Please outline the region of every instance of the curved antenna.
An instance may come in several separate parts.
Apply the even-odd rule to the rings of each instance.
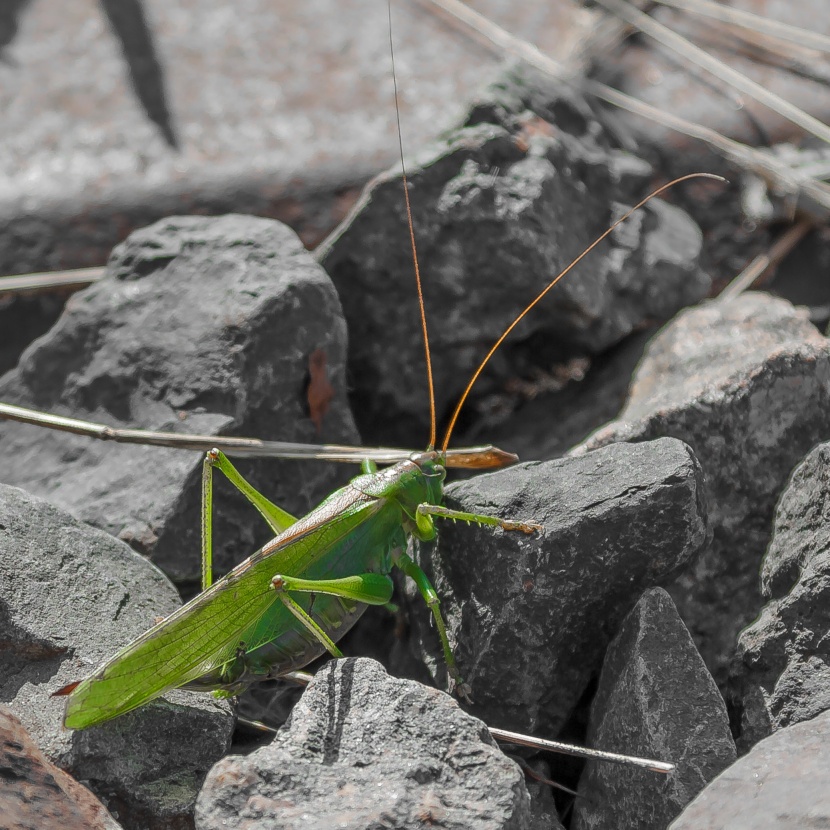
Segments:
[[[616,221],[551,281],[521,313],[517,316],[496,341],[471,377],[454,410],[442,444],[442,451],[446,452],[451,436],[461,410],[468,397],[471,390],[489,360],[521,320],[546,296],[548,292],[588,254],[623,222],[650,200],[677,184],[694,178],[707,178],[727,182],[723,177],[708,173],[694,173],[677,178],[655,190],[637,204]]]
[[[408,191],[408,186],[403,147],[400,113],[392,30],[392,0],[387,0],[389,42],[394,92],[398,139],[407,219],[417,290],[425,353],[430,411],[430,435],[428,449],[433,450],[436,440],[436,410],[431,356],[419,263],[417,254],[412,213]]]

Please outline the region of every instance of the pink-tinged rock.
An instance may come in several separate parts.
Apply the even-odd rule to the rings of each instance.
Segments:
[[[0,706],[0,798],[0,826],[14,830],[119,830],[120,826],[113,818],[101,802],[85,787],[65,772],[47,760],[17,717],[6,706]]]

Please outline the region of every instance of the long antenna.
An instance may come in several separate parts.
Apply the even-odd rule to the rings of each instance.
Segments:
[[[436,409],[430,348],[420,272],[408,187],[403,145],[393,40],[392,17],[392,0],[387,0],[389,42],[394,92],[398,139],[407,218],[417,290],[425,352],[430,410],[430,436],[428,448],[432,451],[436,442]]]
[[[559,273],[513,321],[495,342],[470,379],[454,410],[442,444],[442,451],[446,452],[451,436],[461,410],[472,388],[490,359],[521,320],[546,296],[548,292],[588,254],[623,222],[650,200],[677,184],[694,178],[707,178],[725,182],[724,177],[707,173],[694,173],[677,178],[655,190],[617,220],[563,270]]]

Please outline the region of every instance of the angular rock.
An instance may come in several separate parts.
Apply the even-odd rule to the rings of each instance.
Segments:
[[[667,777],[642,769],[589,761],[580,780],[580,795],[575,804],[572,830],[588,830],[618,826],[622,815],[626,826],[640,830],[663,830],[707,783],[737,759],[724,701],[701,658],[669,595],[662,588],[647,590],[625,619],[606,655],[596,695],[592,704],[588,740],[590,746],[632,755],[676,762],[677,770]]]
[[[461,830],[526,827],[530,817],[529,798],[520,768],[502,754],[481,722],[461,711],[449,696],[413,681],[390,678],[379,664],[369,659],[346,659],[329,662],[319,671],[272,744],[245,756],[228,756],[213,767],[197,800],[196,825],[200,830],[238,826],[242,820],[246,828],[341,828],[393,827],[402,830],[433,826]]]
[[[745,751],[775,730],[809,719],[830,708],[830,527],[827,520],[830,509],[830,443],[817,446],[796,469],[777,507],[773,535],[762,569],[762,590],[770,599],[755,622],[741,633],[730,677],[730,705],[733,712],[739,748]]]
[[[643,441],[669,435],[689,443],[704,469],[714,535],[710,549],[669,590],[706,663],[719,685],[724,684],[739,630],[757,616],[762,604],[757,574],[770,536],[774,506],[792,469],[819,440],[830,436],[830,342],[811,325],[805,312],[780,299],[760,293],[748,293],[726,302],[712,302],[681,314],[650,343],[632,383],[628,403],[618,419],[597,432],[577,452],[621,441]]]
[[[813,448],[794,470],[776,508],[771,542],[763,559],[761,571],[761,588],[764,598],[783,599],[803,576],[805,568],[828,555],[830,548],[830,524],[826,521],[830,508],[830,443],[823,443]]]
[[[111,535],[83,524],[58,508],[17,488],[0,485],[0,631],[0,700],[9,704],[48,759],[87,784],[126,828],[163,828],[187,825],[195,798],[207,769],[227,751],[234,725],[229,705],[206,695],[178,691],[103,725],[79,732],[62,728],[64,702],[50,695],[66,684],[84,678],[105,659],[151,626],[156,616],[170,614],[180,603],[174,588],[158,569]]]
[[[344,394],[345,329],[337,296],[327,277],[288,228],[269,220],[231,215],[219,218],[173,217],[136,232],[112,253],[107,279],[74,296],[55,327],[26,351],[17,368],[0,379],[0,400],[121,426],[196,433],[246,435],[275,440],[356,443],[357,436]],[[198,579],[199,566],[201,454],[160,448],[108,444],[19,424],[0,424],[5,459],[0,478],[59,504],[78,517],[121,538],[152,559],[177,581]],[[317,461],[240,461],[239,468],[251,483],[291,513],[303,514],[349,474]],[[269,531],[250,506],[225,480],[216,481],[215,565],[221,573],[248,556],[269,537]],[[320,349],[333,396],[329,404],[309,413],[310,359]]]
[[[20,722],[6,706],[0,706],[0,769],[4,784],[0,789],[0,813],[2,826],[19,830],[41,830],[60,827],[64,830],[116,830],[120,827],[103,805],[89,790],[45,758]]]
[[[674,439],[639,445],[618,445],[577,458],[523,464],[448,487],[445,502],[449,508],[534,521],[544,526],[544,531],[533,535],[441,522],[436,543],[420,546],[417,554],[422,567],[432,576],[464,679],[472,687],[473,712],[492,726],[554,736],[566,720],[592,677],[598,676],[606,646],[644,589],[672,580],[706,544],[709,537],[701,469],[688,447]],[[437,649],[437,639],[420,605],[412,605],[420,644],[440,683],[445,681],[443,661]]]
[[[825,713],[812,720],[784,728],[762,741],[709,784],[670,826],[669,830],[755,830],[762,827],[766,830],[791,830],[795,828],[822,828],[830,826],[830,713]]]
[[[452,404],[493,341],[546,284],[644,194],[648,172],[626,163],[586,102],[571,91],[518,72],[493,88],[474,106],[465,123],[409,164],[408,178],[428,317],[439,416]],[[359,429],[374,441],[413,443],[426,438],[426,374],[401,179],[395,169],[377,178],[367,189],[348,220],[320,247],[317,255],[339,290],[350,332],[349,368]],[[705,296],[710,282],[696,267],[702,239],[696,224],[678,209],[656,199],[613,234],[526,319],[486,376],[505,378],[520,354],[532,353],[536,361],[552,355],[603,351],[649,318],[667,319],[678,309]]]

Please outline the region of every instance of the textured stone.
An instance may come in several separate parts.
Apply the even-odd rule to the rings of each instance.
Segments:
[[[492,342],[553,277],[645,193],[648,167],[634,175],[587,103],[574,92],[519,72],[493,87],[472,109],[465,123],[409,163],[408,176],[427,313],[431,324],[432,359],[439,416],[453,402]],[[354,384],[353,399],[361,431],[373,441],[411,443],[426,434],[426,378],[419,318],[415,310],[412,261],[399,173],[393,170],[377,178],[364,194],[349,219],[320,247],[318,256],[339,290],[350,332],[349,370]],[[648,319],[667,319],[678,309],[705,296],[710,282],[696,267],[702,239],[696,225],[680,210],[656,199],[615,232],[524,321],[485,377],[503,379],[517,362],[565,353],[601,352]]]
[[[802,576],[805,568],[820,558],[824,558],[830,549],[830,524],[827,519],[830,514],[830,443],[824,443],[813,448],[794,470],[776,508],[772,537],[761,567],[761,590],[766,598],[780,599],[785,597]]]
[[[176,217],[137,232],[113,252],[107,278],[74,296],[55,327],[26,351],[17,368],[0,379],[0,400],[120,426],[214,434],[252,435],[264,439],[355,444],[358,438],[345,399],[343,372],[346,334],[337,296],[327,277],[288,228],[268,220],[233,215],[220,218]],[[115,445],[20,424],[0,423],[0,435],[5,457],[0,479],[47,498],[85,520],[132,544],[179,582],[199,579],[201,454],[143,446]],[[239,461],[240,472],[258,489],[293,514],[303,515],[351,472],[319,461]],[[214,564],[220,573],[244,559],[270,537],[268,529],[241,495],[217,475],[215,498]],[[319,350],[325,352],[325,368],[334,394],[318,430],[309,414],[308,393],[311,355]]]
[[[730,677],[730,700],[739,748],[746,751],[759,740],[779,728],[810,719],[830,708],[830,522],[830,444],[821,444],[813,450],[797,468],[777,507],[773,535],[762,569],[762,587],[768,602],[755,622],[741,633]]]
[[[532,535],[441,521],[437,542],[419,547],[418,559],[435,582],[463,678],[472,687],[473,712],[492,726],[554,736],[570,714],[591,679],[599,673],[606,646],[644,589],[669,581],[690,564],[709,538],[701,472],[688,446],[672,439],[637,445],[618,445],[578,458],[523,464],[448,487],[445,502],[449,508],[534,521],[544,526],[543,532]],[[422,604],[413,604],[420,645],[441,683],[445,682],[443,661]]]
[[[647,349],[632,384],[628,403],[618,419],[600,430],[578,450],[593,449],[617,441],[642,441],[670,435],[690,444],[704,469],[714,535],[712,545],[669,591],[717,683],[724,684],[739,630],[758,615],[762,604],[758,579],[759,566],[770,536],[774,506],[794,465],[820,440],[830,435],[830,344],[809,321],[805,312],[782,300],[760,293],[748,293],[726,302],[713,302],[682,313],[659,333]]]
[[[0,485],[0,631],[0,700],[8,704],[49,759],[81,781],[85,782],[127,828],[159,830],[172,826],[186,826],[201,782],[209,767],[227,751],[234,723],[228,704],[197,693],[179,691],[106,724],[80,732],[62,728],[63,700],[50,695],[66,684],[83,678],[105,659],[151,626],[156,616],[169,614],[180,604],[175,589],[157,568],[111,535],[83,524],[59,509],[16,488]]]
[[[830,826],[830,712],[811,720],[782,729],[755,746],[749,754],[740,759],[711,782],[670,826],[669,830],[755,830],[762,827],[766,830],[819,830]]]
[[[3,782],[0,786],[0,823],[3,827],[15,830],[50,830],[55,827],[64,830],[119,830],[120,826],[96,797],[86,788],[45,758],[20,722],[6,706],[0,706],[0,776]]]
[[[623,622],[606,655],[598,689],[592,705],[588,737],[589,746],[676,763],[676,772],[666,776],[637,768],[589,761],[580,781],[580,796],[575,803],[572,830],[598,830],[613,827],[641,830],[663,830],[706,784],[736,760],[736,752],[723,699],[703,662],[669,595],[662,588],[647,590]]]
[[[232,826],[254,830],[258,828],[339,828],[343,830],[388,827],[404,830],[433,826],[455,830],[527,828],[530,814],[529,799],[520,768],[501,753],[481,722],[461,711],[449,696],[413,681],[390,678],[376,661],[347,659],[329,663],[317,674],[273,743],[246,756],[229,756],[213,767],[197,800],[196,825],[199,830],[212,830]]]

